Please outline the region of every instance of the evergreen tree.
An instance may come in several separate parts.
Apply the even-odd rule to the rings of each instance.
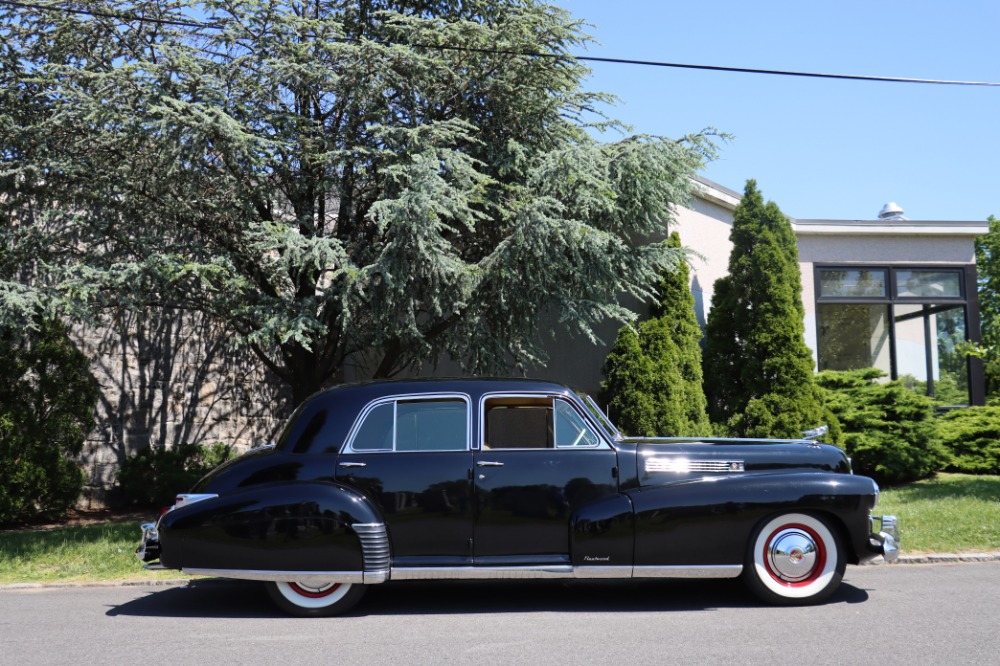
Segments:
[[[538,0],[272,0],[145,0],[117,2],[99,17],[31,5],[0,6],[0,244],[11,247],[19,278],[0,282],[0,319],[23,320],[35,312],[84,317],[99,309],[161,307],[202,313],[228,327],[234,343],[244,345],[292,389],[295,403],[334,380],[348,363],[369,377],[387,377],[442,357],[456,359],[470,372],[502,373],[543,359],[539,322],[558,321],[572,332],[594,340],[593,324],[634,316],[617,301],[622,293],[649,299],[658,272],[679,262],[681,251],[643,242],[687,195],[690,177],[714,150],[703,133],[679,140],[640,135],[605,144],[592,138],[587,120],[609,97],[581,89],[589,70],[570,55],[589,40],[569,12]]]
[[[824,420],[820,397],[814,381],[812,355],[804,341],[804,310],[801,299],[801,281],[796,240],[789,222],[773,202],[765,204],[754,180],[748,180],[741,203],[736,207],[730,239],[733,245],[727,275],[716,282],[707,325],[704,359],[705,390],[711,420],[726,425],[735,436],[768,437],[797,437],[804,430],[820,425]]]
[[[74,459],[80,454],[86,437],[94,425],[94,410],[99,391],[90,373],[90,360],[72,345],[66,326],[54,321],[35,321],[31,330],[19,331],[0,327],[0,480],[0,525],[42,518],[58,518],[75,504],[83,486],[84,475]]]
[[[702,387],[701,351],[700,347],[701,331],[695,317],[693,296],[689,287],[689,271],[686,263],[681,263],[676,270],[661,275],[650,319],[639,323],[635,328],[626,325],[619,332],[614,345],[605,362],[604,372],[606,379],[602,387],[612,418],[623,431],[631,435],[654,436],[703,436],[711,434]],[[680,236],[674,231],[667,244],[674,249],[681,248]]]
[[[976,256],[978,279],[978,293],[980,304],[983,346],[985,350],[984,362],[985,366],[987,395],[992,400],[1000,400],[1000,219],[990,215],[989,222],[989,232],[976,240]]]

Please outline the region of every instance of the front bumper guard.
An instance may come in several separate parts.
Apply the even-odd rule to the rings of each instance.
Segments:
[[[881,554],[886,562],[893,562],[898,559],[900,543],[898,520],[897,516],[887,515],[871,516],[871,535],[869,541],[871,546],[877,553]],[[879,524],[876,532],[876,520]]]

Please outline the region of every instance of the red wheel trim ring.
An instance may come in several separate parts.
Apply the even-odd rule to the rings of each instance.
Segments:
[[[827,557],[827,553],[825,543],[822,539],[813,529],[801,524],[789,524],[780,526],[773,531],[765,542],[763,556],[764,565],[772,579],[779,583],[788,587],[804,587],[814,582],[824,570]],[[813,540],[817,548],[817,561],[809,577],[801,581],[792,582],[782,579],[776,572],[772,570],[768,556],[770,546],[776,534],[786,529],[798,529],[808,534]]]
[[[300,595],[309,598],[322,598],[328,596],[337,590],[340,586],[340,584],[335,584],[324,590],[317,592],[309,591],[299,586],[297,583],[292,582],[287,585],[295,592]]]

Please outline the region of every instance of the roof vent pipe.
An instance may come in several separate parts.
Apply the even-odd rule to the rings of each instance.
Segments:
[[[879,213],[877,218],[884,220],[907,220],[902,209],[894,202],[890,202],[885,204]]]

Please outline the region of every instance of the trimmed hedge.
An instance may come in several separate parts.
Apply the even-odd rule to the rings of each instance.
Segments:
[[[938,438],[934,407],[932,400],[909,390],[898,381],[883,382],[884,373],[874,368],[850,371],[825,371],[817,375],[817,382],[825,394],[825,404],[837,418],[842,435],[841,443],[852,458],[854,469],[857,473],[873,477],[881,484],[900,484],[929,477],[944,467],[949,457]]]
[[[938,432],[947,455],[946,471],[974,474],[1000,474],[1000,406],[972,407],[950,411],[938,419]]]

